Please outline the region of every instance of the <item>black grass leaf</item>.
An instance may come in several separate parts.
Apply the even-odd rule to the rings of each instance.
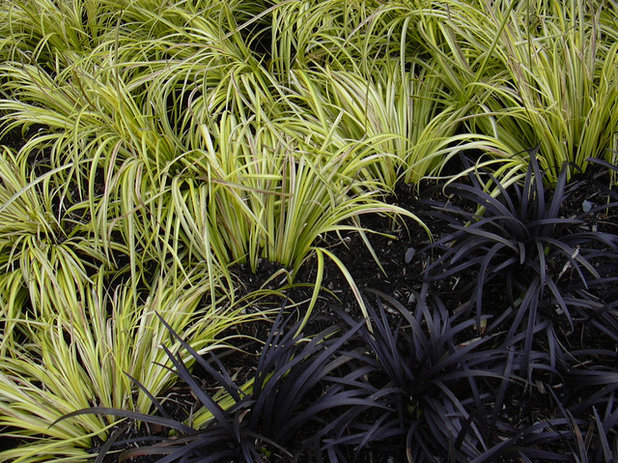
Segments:
[[[595,196],[600,197],[599,203],[594,206],[598,209],[589,211],[589,212],[594,213],[603,209],[615,207],[618,202],[618,191],[610,186],[607,181],[600,181],[598,177],[603,177],[609,174],[610,178],[618,175],[618,166],[603,159],[595,158],[587,158],[586,161],[600,168],[596,170],[589,169],[589,177],[584,181],[601,194]]]

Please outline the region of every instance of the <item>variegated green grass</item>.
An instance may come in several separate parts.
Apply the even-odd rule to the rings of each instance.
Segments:
[[[526,165],[528,151],[539,145],[539,162],[549,173],[549,181],[554,181],[563,163],[569,162],[585,170],[587,157],[607,158],[610,154],[613,128],[617,124],[615,108],[618,95],[616,84],[616,46],[602,39],[608,28],[599,25],[600,4],[572,0],[564,6],[556,3],[517,2],[471,5],[454,1],[445,11],[424,17],[426,42],[433,53],[440,58],[438,69],[450,91],[462,102],[473,102],[467,116],[467,129],[472,137],[482,135],[495,139],[505,147],[508,155]]]
[[[359,173],[367,181],[379,181],[383,189],[392,190],[401,179],[409,183],[416,183],[425,176],[437,174],[455,150],[450,148],[458,142],[454,135],[464,112],[446,102],[442,94],[444,88],[438,76],[430,74],[430,69],[423,64],[418,63],[409,70],[402,69],[399,60],[390,60],[382,64],[381,72],[374,77],[368,77],[349,71],[337,71],[326,68],[314,72],[298,71],[292,74],[296,93],[290,97],[298,122],[297,131],[301,130],[311,137],[329,136],[329,143],[341,147],[354,147],[357,152],[376,159]],[[311,109],[310,113],[302,109],[305,105]]]
[[[50,306],[71,305],[83,292],[83,287],[90,282],[89,274],[96,268],[109,268],[110,264],[102,250],[92,243],[85,203],[72,204],[62,185],[55,182],[57,174],[61,173],[62,168],[50,170],[38,176],[21,153],[15,154],[6,148],[1,150],[0,167],[0,268],[9,285],[3,293],[5,308],[13,306],[13,298],[22,299],[22,290],[26,290],[35,315],[50,316],[54,313]],[[10,338],[6,330],[0,353],[5,351]],[[18,314],[12,313],[8,318],[13,318]],[[67,291],[59,291],[61,287]],[[66,165],[65,170],[72,166]]]
[[[378,36],[369,35],[365,36],[357,33],[370,18],[381,3],[376,1],[350,2],[344,0],[312,1],[299,2],[281,2],[279,7],[272,12],[271,21],[272,36],[271,57],[269,68],[283,83],[288,83],[292,70],[311,69],[315,64],[319,67],[331,67],[337,70],[358,70],[358,66],[368,66],[366,59],[371,57],[363,54],[363,50],[354,41],[361,36],[371,40]]]
[[[491,50],[500,36],[479,26],[484,11],[474,2],[396,2],[381,3],[365,2],[361,5],[343,5],[336,1],[313,4],[309,2],[283,8],[274,19],[275,46],[280,45],[286,49],[280,53],[290,60],[290,65],[282,73],[293,89],[289,101],[300,122],[293,130],[307,128],[306,133],[330,133],[334,124],[339,130],[332,130],[330,142],[340,144],[353,141],[372,147],[381,159],[366,175],[372,179],[379,179],[389,189],[401,178],[414,184],[426,176],[437,176],[451,157],[462,150],[479,150],[505,162],[504,169],[520,171],[525,162],[516,157],[508,144],[488,134],[464,131],[466,123],[476,116],[480,98],[473,86],[478,80],[478,89],[486,82],[494,83],[499,81],[494,60],[485,59],[476,43],[466,48],[456,41],[459,28],[467,28],[483,37],[482,45]],[[472,72],[468,60],[478,59],[476,72]],[[299,25],[300,17],[307,24],[324,26],[324,29]],[[344,36],[330,33],[338,24]],[[296,48],[310,50],[302,55],[293,53]],[[468,15],[476,20],[472,27],[467,25]],[[451,16],[451,9],[462,12]]]
[[[16,429],[12,434],[32,441],[13,450],[3,452],[1,456],[16,461],[75,461],[68,457],[87,458],[87,451],[92,444],[89,435],[103,437],[107,424],[101,417],[78,418],[49,427],[54,420],[77,408],[93,405],[118,407],[145,412],[152,406],[148,396],[137,387],[131,376],[155,395],[161,395],[171,384],[174,375],[157,363],[165,364],[165,356],[160,346],[166,333],[154,314],[159,313],[170,324],[193,339],[197,350],[212,349],[224,342],[220,335],[225,329],[243,321],[264,315],[259,312],[244,312],[251,300],[231,301],[216,285],[221,296],[215,297],[211,292],[216,275],[210,275],[204,266],[194,270],[187,280],[172,274],[164,274],[155,278],[149,292],[135,295],[130,284],[121,284],[113,288],[104,271],[92,276],[93,284],[83,288],[83,293],[77,297],[64,296],[70,305],[54,306],[55,315],[33,319],[24,314],[12,321],[22,334],[21,344],[10,342],[2,359],[0,395],[0,423]],[[58,292],[70,291],[70,288],[57,288]]]
[[[204,65],[195,74],[205,74],[221,65],[217,57],[243,57],[237,51],[222,52],[223,47],[199,45],[205,21],[196,12],[174,9],[181,24],[193,15],[194,54],[177,43],[187,39],[186,29],[175,27],[168,35],[173,47],[147,37],[144,30],[172,23],[142,2],[138,12],[130,11],[139,30],[112,33],[88,54],[68,54],[53,43],[34,45],[51,53],[33,62],[16,61],[24,57],[18,53],[3,68],[3,113],[8,114],[6,130],[38,124],[44,127],[18,154],[2,153],[2,262],[7,273],[2,277],[2,391],[0,395],[1,423],[32,442],[3,453],[2,457],[17,461],[84,461],[93,435],[102,436],[107,423],[97,419],[64,424],[48,429],[49,423],[77,406],[97,403],[138,409],[151,406],[124,373],[129,373],[157,395],[171,384],[167,370],[152,371],[158,358],[161,333],[152,319],[155,310],[206,346],[214,347],[214,339],[226,328],[254,316],[241,313],[247,301],[235,301],[227,272],[208,249],[198,260],[189,258],[194,251],[183,247],[177,233],[179,220],[170,206],[172,178],[193,161],[181,162],[192,150],[174,130],[179,127],[179,120],[166,125],[155,117],[157,110],[165,112],[168,108],[151,108],[146,82],[166,68],[165,56],[150,62],[162,50],[171,49],[177,70],[198,52],[204,53],[196,60]],[[100,273],[92,274],[96,262],[103,263]],[[148,13],[151,17],[140,23],[138,13]],[[184,112],[160,114],[179,119]],[[222,35],[226,29],[212,26],[211,31]],[[61,56],[58,67],[48,66]],[[177,79],[168,88],[175,92]],[[130,42],[131,33],[140,40]]]
[[[66,1],[37,0],[33,2],[25,0],[3,0],[0,4],[2,12],[2,22],[0,26],[0,53],[1,61],[20,61],[44,65],[49,64],[59,58],[64,62],[64,58],[70,59],[72,55],[87,53],[95,47],[111,31],[110,24],[115,24],[124,2],[99,2],[90,0]]]

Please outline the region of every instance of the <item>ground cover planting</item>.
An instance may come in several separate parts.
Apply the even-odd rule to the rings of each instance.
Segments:
[[[390,1],[294,0],[249,2],[230,0],[0,0],[0,461],[21,462],[475,462],[618,462],[618,6],[614,0],[581,1],[421,0]]]

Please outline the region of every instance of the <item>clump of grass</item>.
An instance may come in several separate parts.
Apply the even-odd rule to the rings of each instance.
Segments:
[[[429,292],[429,282],[443,280],[470,272],[476,276],[475,281],[459,290],[463,309],[475,313],[478,329],[483,330],[487,327],[481,318],[489,312],[497,317],[487,329],[507,329],[509,340],[523,336],[525,355],[530,353],[537,332],[546,320],[555,319],[554,311],[573,328],[575,313],[586,313],[589,302],[595,307],[597,297],[585,291],[576,291],[576,288],[587,289],[614,279],[618,236],[612,233],[592,232],[585,228],[584,212],[580,217],[564,217],[560,207],[575,188],[566,189],[567,167],[563,167],[553,190],[546,189],[547,177],[540,167],[535,150],[530,153],[529,168],[523,186],[514,184],[505,189],[490,173],[487,181],[481,180],[481,173],[470,174],[470,184],[453,183],[449,187],[452,193],[478,207],[479,214],[448,203],[433,206],[454,230],[429,246],[442,252],[426,269],[426,291]],[[487,182],[495,184],[500,193],[494,197],[487,192]],[[551,323],[546,326],[551,343],[560,344],[553,336]],[[499,303],[495,300],[498,293],[505,299]],[[503,305],[510,307],[505,312]]]
[[[612,127],[617,126],[615,107],[618,96],[615,84],[617,47],[602,39],[607,32],[599,24],[599,16],[607,17],[607,10],[602,5],[573,0],[565,7],[556,3],[530,5],[526,3],[470,4],[463,1],[437,8],[421,19],[421,28],[429,52],[438,57],[436,71],[442,76],[452,98],[461,107],[466,107],[466,131],[471,136],[482,135],[498,141],[505,148],[504,153],[525,164],[526,159],[520,156],[533,146],[539,146],[539,164],[545,169],[548,180],[555,184],[564,162],[585,171],[588,157],[612,160],[611,151],[616,147]]]
[[[85,459],[93,437],[103,438],[109,430],[110,423],[106,420],[91,416],[49,427],[51,422],[78,407],[96,406],[125,408],[146,414],[153,407],[148,395],[137,387],[135,381],[157,396],[174,382],[170,370],[156,366],[165,363],[165,353],[159,350],[166,328],[156,325],[156,312],[164,314],[172,327],[184,336],[195,338],[192,343],[194,349],[205,351],[222,342],[220,334],[230,327],[241,322],[263,317],[263,313],[245,310],[254,302],[250,299],[236,301],[226,296],[224,282],[204,267],[192,271],[186,280],[182,275],[164,274],[154,278],[149,292],[136,294],[130,282],[114,285],[103,270],[92,276],[93,284],[80,288],[84,292],[59,298],[63,288],[56,288],[56,294],[61,303],[56,303],[47,292],[42,292],[51,313],[39,314],[35,319],[26,311],[11,314],[14,335],[5,334],[0,393],[0,424],[14,428],[12,435],[29,443],[3,453],[4,458],[35,459],[42,454],[64,459]],[[169,345],[169,352],[176,353],[181,345]],[[192,359],[183,357],[188,366]]]

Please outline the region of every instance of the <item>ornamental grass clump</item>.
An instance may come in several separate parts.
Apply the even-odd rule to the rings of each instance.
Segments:
[[[7,147],[0,147],[0,290],[2,305],[0,310],[4,324],[0,353],[5,354],[15,342],[16,330],[25,315],[27,306],[34,323],[54,318],[58,307],[73,307],[79,299],[85,297],[85,289],[92,283],[91,276],[100,268],[109,269],[111,264],[102,249],[93,243],[87,205],[83,202],[74,203],[67,185],[58,184],[58,177],[72,166],[52,170],[45,166],[33,165],[22,151],[15,153]],[[39,169],[45,173],[37,175]]]
[[[439,460],[450,461],[487,461],[482,455],[493,445],[491,431],[484,419],[476,413],[482,410],[490,395],[484,388],[484,378],[498,378],[502,376],[500,366],[506,359],[505,351],[486,348],[490,338],[475,337],[471,329],[474,319],[455,320],[438,297],[418,304],[413,309],[406,307],[390,296],[376,292],[379,298],[376,305],[368,307],[372,322],[372,331],[364,327],[361,331],[361,337],[369,353],[366,359],[371,367],[369,382],[379,389],[372,395],[383,408],[375,407],[369,411],[369,418],[354,421],[349,436],[343,436],[331,442],[334,450],[353,446],[358,451],[364,448],[382,448],[394,455],[395,461],[426,462]]]
[[[137,3],[95,6],[92,2],[59,2],[57,10],[83,11],[78,20],[94,16],[109,27],[92,49],[68,55],[51,40],[45,41],[47,26],[23,19],[21,15],[32,16],[26,5],[12,9],[9,14],[9,26],[22,27],[46,54],[34,62],[17,54],[2,66],[2,109],[4,130],[26,129],[35,123],[40,129],[21,151],[25,159],[43,159],[50,169],[56,169],[74,202],[88,201],[86,206],[93,221],[91,232],[95,245],[104,251],[108,259],[124,259],[117,252],[127,251],[133,278],[149,263],[171,259],[179,266],[185,251],[170,243],[170,235],[177,220],[171,216],[168,206],[171,200],[170,186],[175,175],[187,176],[202,155],[203,141],[194,147],[191,130],[200,106],[214,121],[231,106],[234,112],[252,113],[242,87],[236,86],[236,79],[243,80],[248,75],[259,76],[246,84],[247,93],[266,102],[271,91],[260,90],[264,76],[260,77],[257,62],[238,35],[236,20],[248,19],[254,15],[232,3],[221,11],[215,4],[162,6]],[[60,21],[57,30],[68,24]]]
[[[320,67],[312,71],[296,70],[290,73],[293,92],[288,99],[297,118],[293,120],[295,131],[305,133],[307,137],[316,138],[328,133],[327,144],[375,157],[376,161],[364,167],[359,173],[365,181],[372,182],[379,181],[383,188],[391,192],[402,177],[406,182],[418,182],[424,175],[437,174],[454,151],[451,146],[459,141],[455,134],[462,113],[458,114],[450,107],[444,105],[442,97],[443,87],[439,79],[421,63],[413,64],[410,70],[405,70],[397,59],[381,63],[381,72],[367,75],[361,71],[340,70],[332,67]]]
[[[210,130],[205,126],[200,127],[204,147],[195,166],[201,173],[196,180],[177,176],[172,182],[173,201],[186,238],[194,241],[192,248],[196,252],[203,246],[213,246],[216,257],[222,262],[248,262],[252,269],[256,268],[258,260],[264,258],[291,268],[295,274],[321,235],[330,232],[361,228],[353,220],[363,214],[379,212],[390,214],[400,213],[410,216],[409,212],[381,201],[382,190],[378,181],[360,181],[361,171],[377,161],[368,152],[354,150],[346,144],[338,152],[324,151],[310,141],[306,142],[300,135],[288,135],[287,121],[274,121],[262,120],[259,126],[255,120],[242,120],[224,115],[216,128]],[[210,237],[209,242],[202,239],[207,232]]]
[[[85,459],[93,438],[104,438],[111,422],[91,416],[50,428],[51,422],[76,408],[89,406],[122,407],[146,414],[152,405],[148,397],[133,384],[126,373],[157,395],[172,384],[170,371],[154,364],[165,362],[165,353],[156,351],[166,329],[153,326],[154,311],[159,310],[179,333],[195,335],[194,348],[201,350],[225,341],[220,334],[237,323],[264,317],[263,313],[246,310],[253,303],[252,296],[242,300],[231,299],[226,279],[208,272],[206,266],[194,269],[186,279],[182,274],[164,274],[154,278],[149,289],[134,289],[132,282],[116,282],[103,269],[91,276],[92,283],[80,286],[80,292],[72,295],[73,288],[64,286],[53,287],[54,293],[39,288],[47,311],[36,314],[19,283],[12,286],[17,295],[12,302],[13,312],[2,312],[2,320],[12,327],[12,331],[6,330],[3,336],[2,370],[0,374],[0,424],[12,428],[11,435],[24,444],[3,452],[3,458],[35,459],[38,454],[50,455],[58,459]],[[179,345],[170,345],[171,352],[176,352]]]
[[[618,234],[588,229],[585,211],[574,217],[563,217],[561,205],[575,192],[573,188],[567,189],[567,169],[562,167],[554,189],[548,189],[546,177],[537,160],[537,150],[531,150],[529,166],[523,185],[513,184],[505,188],[491,175],[481,171],[469,174],[470,184],[452,183],[446,190],[469,202],[468,208],[448,202],[433,204],[437,217],[444,219],[454,230],[428,247],[437,255],[426,269],[424,291],[429,294],[432,283],[471,274],[473,278],[463,278],[464,283],[457,291],[461,306],[458,310],[474,313],[478,331],[507,330],[506,343],[522,344],[524,355],[528,356],[539,332],[546,333],[553,350],[560,345],[552,330],[562,323],[568,332],[584,320],[604,320],[615,327],[615,310],[604,308],[613,302],[604,298],[605,294],[594,289],[616,281]],[[486,192],[490,186],[499,192],[494,196]],[[489,321],[482,318],[487,315],[493,316]]]
[[[442,78],[453,103],[466,109],[466,123],[461,132],[473,138],[480,136],[492,140],[485,151],[506,163],[502,168],[503,172],[518,170],[528,161],[524,155],[531,146],[539,146],[538,161],[552,184],[557,183],[560,170],[566,162],[569,179],[573,169],[587,169],[587,158],[612,159],[611,150],[616,149],[615,128],[618,124],[615,108],[618,102],[617,71],[618,46],[607,37],[615,33],[612,11],[616,9],[605,2],[587,2],[572,0],[565,6],[556,2],[494,2],[490,3],[448,2],[433,9],[420,18],[418,27],[428,53],[436,57],[435,73]],[[504,149],[498,154],[491,146],[497,143]]]
[[[558,180],[556,174],[564,163],[586,170],[588,158],[612,159],[609,150],[615,147],[611,127],[618,126],[618,118],[614,109],[618,103],[618,89],[615,84],[618,77],[618,46],[609,46],[601,39],[603,32],[598,26],[598,19],[602,6],[595,8],[582,2],[572,2],[571,8],[556,8],[551,12],[558,19],[553,21],[539,21],[534,30],[530,25],[516,24],[506,28],[504,41],[505,61],[514,84],[515,102],[510,98],[501,104],[512,109],[497,125],[515,124],[503,130],[523,145],[513,147],[515,152],[538,143],[540,156],[539,161],[552,184]]]

